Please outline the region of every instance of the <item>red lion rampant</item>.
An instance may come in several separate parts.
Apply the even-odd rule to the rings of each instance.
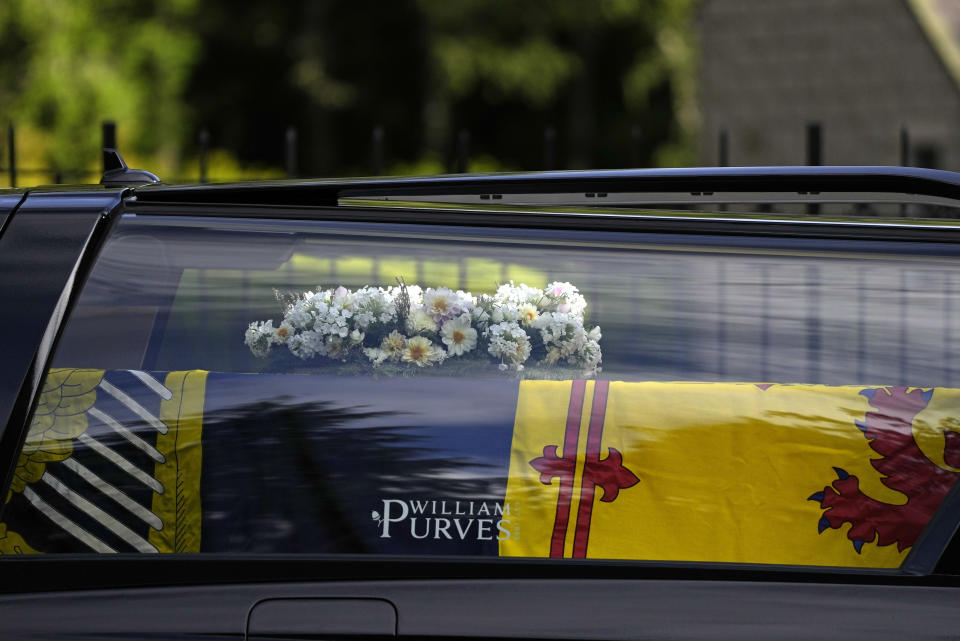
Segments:
[[[906,496],[908,501],[903,505],[894,505],[878,501],[864,494],[859,487],[859,479],[840,468],[834,468],[838,478],[829,486],[809,497],[825,509],[818,526],[820,533],[828,528],[839,529],[845,522],[852,525],[847,535],[859,554],[865,542],[874,542],[880,547],[896,543],[899,552],[912,546],[939,507],[958,477],[957,473],[940,467],[925,456],[913,438],[912,427],[915,416],[927,406],[934,390],[925,391],[900,387],[885,387],[861,391],[875,410],[867,413],[864,421],[855,423],[881,458],[871,460],[871,464],[882,476],[881,481],[885,486]],[[945,442],[944,459],[947,465],[955,468],[960,467],[960,433],[943,429]]]

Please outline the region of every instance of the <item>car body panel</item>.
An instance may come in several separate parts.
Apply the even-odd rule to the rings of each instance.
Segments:
[[[16,449],[23,436],[29,410],[34,402],[62,323],[68,312],[75,289],[82,283],[80,263],[86,249],[97,240],[98,225],[103,229],[107,222],[105,214],[120,204],[120,195],[118,191],[74,194],[46,194],[29,196],[20,207],[0,239],[0,297],[4,302],[0,316],[0,353],[4,353],[4,367],[0,369],[0,449],[0,461],[7,479],[11,473]]]
[[[276,621],[259,620],[258,635],[247,635],[248,614],[274,600],[306,599],[306,605],[333,602],[319,612],[334,610],[338,601],[355,605],[365,601],[378,618],[392,606],[397,614],[396,636],[410,638],[551,639],[668,639],[683,641],[764,639],[805,641],[812,638],[842,638],[849,641],[956,638],[956,590],[948,588],[932,588],[774,583],[755,584],[716,581],[522,580],[352,581],[333,583],[257,584],[19,595],[0,598],[0,620],[7,636],[24,640],[110,638],[119,641],[154,637],[175,640],[202,637],[209,639],[279,638],[350,638],[351,616],[299,620],[297,633],[268,627]],[[371,631],[371,624],[358,625],[353,633]]]

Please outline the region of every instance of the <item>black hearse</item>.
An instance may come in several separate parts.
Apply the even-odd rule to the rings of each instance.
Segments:
[[[0,191],[0,453],[5,499],[0,525],[0,631],[9,638],[194,638],[777,639],[904,639],[956,637],[960,605],[960,489],[960,226],[960,175],[942,171],[879,167],[755,168],[599,171],[169,186],[111,156],[112,168],[99,186]]]

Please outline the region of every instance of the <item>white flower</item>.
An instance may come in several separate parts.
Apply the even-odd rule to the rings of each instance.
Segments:
[[[527,303],[519,308],[519,319],[522,324],[529,326],[538,318],[539,312],[534,304]]]
[[[437,331],[437,324],[431,316],[422,308],[418,308],[410,313],[407,320],[407,328],[411,333],[432,332]]]
[[[422,290],[419,286],[413,285],[406,285],[406,291],[410,301],[411,308],[422,304]],[[385,293],[386,298],[391,301],[395,301],[401,292],[401,287],[397,286],[393,286],[386,288]]]
[[[496,359],[501,370],[522,371],[532,352],[531,337],[536,335],[544,350],[543,365],[581,367],[587,376],[601,371],[600,327],[584,327],[585,299],[571,283],[555,281],[542,289],[512,282],[499,286],[494,295],[485,294],[475,297],[469,292],[444,288],[422,289],[416,285],[380,288],[367,286],[352,290],[345,287],[304,292],[287,305],[278,327],[270,320],[251,323],[245,330],[244,342],[255,356],[266,357],[274,344],[285,344],[290,353],[302,359],[321,357],[347,362],[352,358],[368,359],[375,367],[389,361],[410,363],[423,367],[439,363],[449,357],[460,356],[476,350],[482,336],[487,345],[487,352]],[[398,321],[397,298],[404,292],[409,299],[405,325]],[[378,345],[365,345],[371,335],[382,337]]]
[[[577,288],[568,282],[553,282],[548,284],[545,290],[545,301],[543,301],[542,306],[545,310],[571,314],[575,316],[583,316],[586,306],[586,301]]]
[[[491,314],[491,319],[494,323],[513,322],[518,322],[521,318],[520,306],[509,302],[495,304]]]
[[[303,340],[303,334],[296,334],[289,339],[286,344],[290,352],[296,356],[303,358],[305,357],[301,355],[302,350]]]
[[[564,282],[554,282],[547,285],[546,290],[551,296],[558,297],[563,297],[564,295],[577,290],[570,283]]]
[[[421,336],[417,336],[407,340],[402,356],[403,362],[413,363],[420,367],[431,365],[444,359],[445,355],[442,349],[433,344],[429,339]]]
[[[355,322],[361,327],[366,328],[375,320],[374,314],[368,311],[364,311],[357,314],[355,318]]]
[[[441,329],[441,335],[442,341],[447,347],[449,354],[457,356],[473,350],[476,346],[477,342],[477,330],[470,325],[470,314],[464,314],[457,318],[445,322]]]
[[[509,304],[516,307],[529,303],[534,305],[543,298],[544,294],[543,290],[523,284],[515,285],[512,280],[510,283],[499,286],[494,296],[495,302],[499,304]]]
[[[401,358],[406,345],[406,337],[394,329],[393,331],[382,339],[380,348],[386,355],[386,357],[392,360],[398,360]]]
[[[324,341],[324,337],[321,333],[309,330],[296,334],[287,341],[287,347],[292,353],[300,358],[305,360],[316,355],[324,356],[328,354],[328,349]]]
[[[265,357],[269,352],[271,347],[276,341],[276,330],[273,326],[273,320],[259,322],[252,322],[248,327],[245,333],[245,343],[256,357]]]
[[[313,316],[306,308],[305,301],[298,299],[288,311],[283,322],[289,324],[296,329],[304,329],[313,324],[314,320]]]
[[[470,313],[474,325],[482,329],[488,325],[491,319],[490,314],[488,310],[492,308],[493,302],[491,297],[484,295],[476,299],[476,303],[472,308]]]
[[[490,341],[488,352],[501,360],[501,364],[509,364],[519,371],[521,364],[529,358],[531,351],[529,338],[524,330],[516,322],[504,322],[489,326],[486,333]]]
[[[295,331],[294,327],[286,320],[284,320],[276,331],[274,338],[274,343],[285,343],[288,339],[294,335]]]
[[[394,301],[390,298],[388,290],[368,286],[359,289],[351,295],[351,304],[354,311],[353,321],[360,329],[365,330],[374,322],[387,323],[395,319],[396,309]]]
[[[389,358],[389,354],[381,348],[364,348],[363,352],[368,358],[374,366],[379,366],[386,360]]]
[[[346,361],[352,348],[356,346],[356,344],[339,336],[328,336],[325,342],[328,357],[339,360]]]
[[[465,301],[456,293],[447,288],[428,288],[423,295],[423,307],[425,312],[435,321],[440,324],[455,317],[460,315],[466,308]]]
[[[582,367],[588,373],[595,372],[602,358],[599,342],[601,335],[600,327],[595,327],[588,331],[584,328],[582,316],[558,312],[544,312],[533,324],[533,328],[539,330],[546,352],[543,362],[548,365],[557,365],[562,359],[571,365]]]

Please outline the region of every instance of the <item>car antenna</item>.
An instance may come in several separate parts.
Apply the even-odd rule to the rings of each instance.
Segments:
[[[148,171],[128,168],[120,153],[116,149],[104,147],[103,152],[103,160],[104,172],[100,184],[113,187],[137,185],[156,184],[162,182],[157,176]]]

